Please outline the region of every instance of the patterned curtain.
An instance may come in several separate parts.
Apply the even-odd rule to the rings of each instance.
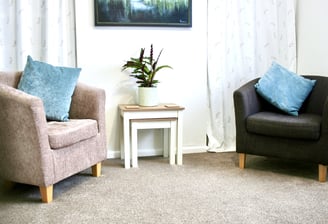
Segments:
[[[0,70],[4,71],[23,70],[27,59],[27,55],[31,55],[33,59],[44,61],[55,65],[68,66],[76,66],[75,45],[75,23],[74,0],[10,0],[1,0],[0,11]]]
[[[296,70],[296,55],[295,0],[208,0],[208,85],[210,117],[208,128],[209,151],[235,151],[235,130],[233,96],[233,91],[248,81],[256,77],[260,77],[270,66],[273,60],[294,71]]]

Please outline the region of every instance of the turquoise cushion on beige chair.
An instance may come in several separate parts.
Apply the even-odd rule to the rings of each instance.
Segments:
[[[33,60],[31,56],[28,56],[26,65],[21,79],[17,88],[27,93],[38,97],[42,99],[45,109],[47,120],[67,121],[69,117],[69,111],[71,102],[71,98],[78,80],[81,69],[79,68],[74,68],[54,66],[43,62]]]

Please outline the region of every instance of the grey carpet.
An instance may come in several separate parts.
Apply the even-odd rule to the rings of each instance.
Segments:
[[[248,156],[245,170],[239,170],[236,153],[201,153],[184,155],[184,166],[169,166],[167,158],[157,157],[151,157],[139,158],[139,168],[126,170],[119,159],[107,160],[103,165],[102,177],[96,178],[90,176],[91,169],[73,176],[59,183],[54,186],[54,201],[49,204],[40,203],[39,189],[33,186],[18,184],[9,190],[0,189],[0,223],[137,223],[262,223],[328,223],[328,183],[318,183],[317,178],[317,165],[271,159],[263,157]]]

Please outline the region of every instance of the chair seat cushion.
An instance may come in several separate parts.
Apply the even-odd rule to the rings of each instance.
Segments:
[[[50,147],[54,149],[62,148],[90,138],[96,136],[98,132],[97,124],[97,120],[87,119],[70,119],[69,121],[65,122],[52,121],[48,122],[48,135]]]
[[[318,140],[320,136],[321,116],[314,114],[301,114],[297,117],[288,115],[270,112],[259,112],[248,117],[246,121],[246,127],[248,132],[269,136],[290,138],[301,139]]]

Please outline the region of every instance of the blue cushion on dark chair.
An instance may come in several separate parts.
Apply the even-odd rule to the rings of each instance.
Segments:
[[[79,68],[60,67],[51,65],[43,62],[33,60],[31,56],[28,56],[26,65],[22,76],[17,88],[27,93],[38,97],[42,99],[44,105],[46,116],[48,120],[67,121],[69,117],[69,112],[71,101],[72,96],[80,74],[81,69]]]
[[[306,98],[312,90],[314,86],[316,81],[314,80],[307,79],[295,73],[288,70],[282,66],[274,62],[270,68],[259,80],[255,85],[256,91],[265,99],[273,105],[285,112],[291,115],[297,116],[298,112]]]

